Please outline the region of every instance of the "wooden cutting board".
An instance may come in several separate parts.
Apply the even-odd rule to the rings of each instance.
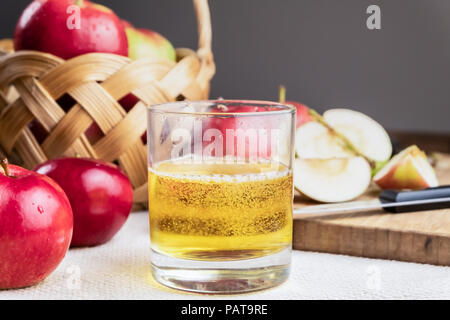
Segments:
[[[396,214],[387,213],[381,210],[362,213],[338,214],[323,214],[307,215],[294,219],[293,248],[299,250],[323,252],[373,258],[394,260],[450,266],[450,209]],[[445,161],[437,165],[437,172],[440,184],[450,184],[450,160],[445,159]],[[378,197],[379,193],[375,188],[357,200],[374,199]],[[294,207],[300,207],[317,204],[312,202],[296,197]]]

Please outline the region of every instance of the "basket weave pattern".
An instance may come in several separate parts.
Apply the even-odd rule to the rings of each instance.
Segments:
[[[21,165],[30,169],[50,159],[66,156],[77,156],[101,159],[108,161],[117,161],[129,177],[135,189],[135,204],[146,205],[147,199],[147,150],[141,139],[147,128],[146,113],[146,106],[183,99],[192,100],[207,99],[209,92],[209,82],[215,72],[215,68],[211,47],[211,25],[207,0],[193,0],[198,19],[199,39],[199,48],[197,52],[187,49],[177,49],[177,62],[149,58],[133,61],[119,55],[96,53],[86,54],[66,61],[52,55],[33,51],[24,51],[2,55],[0,62],[0,148],[8,155],[16,154]],[[37,120],[49,134],[40,145],[28,126],[33,120]],[[105,136],[92,145],[84,134],[95,121]],[[132,92],[140,101],[127,113],[117,101]],[[77,102],[67,113],[56,101],[67,93]]]

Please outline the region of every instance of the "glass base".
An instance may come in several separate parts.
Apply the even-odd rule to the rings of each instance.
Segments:
[[[225,261],[203,261],[182,259],[170,257],[162,254],[156,251],[152,250],[152,272],[154,277],[157,281],[165,286],[181,290],[199,293],[218,294],[232,294],[250,292],[270,288],[278,285],[282,283],[288,278],[290,266],[291,249],[287,248],[280,252],[263,257],[245,260]]]

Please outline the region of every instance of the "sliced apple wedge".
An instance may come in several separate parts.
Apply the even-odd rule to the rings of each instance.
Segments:
[[[301,193],[310,198],[322,202],[342,202],[351,200],[359,196],[365,192],[369,186],[371,181],[371,168],[367,161],[361,157],[349,157],[347,158],[317,159],[296,159],[294,166],[294,185]]]
[[[346,150],[331,130],[330,130],[322,124],[316,121],[312,121],[304,124],[296,130],[296,152],[299,157],[305,159],[325,159],[339,157],[350,157],[354,155],[350,151]]]
[[[420,150],[417,146],[414,145],[407,148],[392,158],[374,177],[374,181],[381,189],[395,189],[393,190],[410,189],[415,190],[438,186],[438,181],[434,170],[428,161],[424,152]]]
[[[324,121],[339,133],[343,135],[349,140],[356,150],[369,159],[376,161],[386,161],[392,156],[392,145],[389,136],[383,127],[373,119],[363,113],[348,109],[332,109],[325,112],[323,115]]]

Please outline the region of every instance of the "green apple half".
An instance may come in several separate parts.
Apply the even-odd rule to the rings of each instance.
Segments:
[[[323,159],[336,157],[353,156],[362,156],[372,164],[388,160],[392,154],[392,145],[389,136],[383,127],[374,120],[363,113],[348,109],[332,109],[325,112],[323,116],[314,114],[316,121],[307,123],[297,129],[296,134],[296,153],[301,158],[319,158]]]
[[[362,157],[345,157],[343,158],[319,159],[306,159],[296,158],[294,164],[294,187],[304,195],[317,201],[328,203],[349,201],[360,196],[366,191],[370,184],[371,180],[371,169],[369,163]]]

